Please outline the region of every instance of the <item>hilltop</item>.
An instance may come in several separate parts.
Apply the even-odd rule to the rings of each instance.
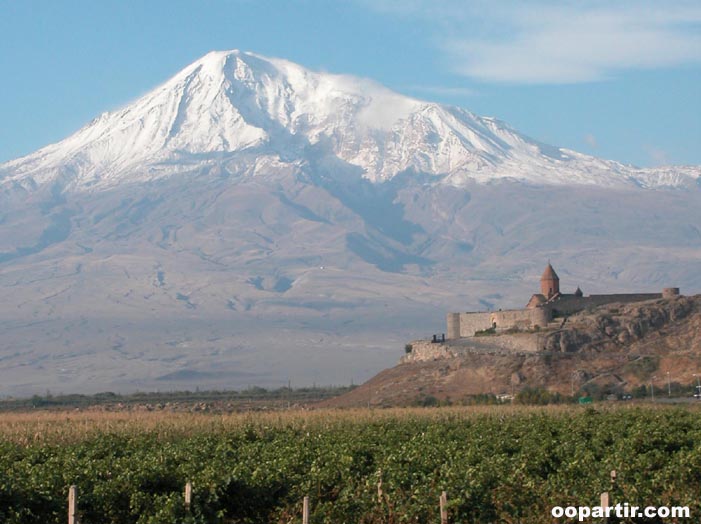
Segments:
[[[701,295],[623,304],[609,304],[570,316],[562,328],[557,327],[534,334],[507,335],[511,342],[511,348],[499,343],[500,334],[440,344],[427,343],[411,351],[416,354],[404,357],[399,365],[381,372],[366,383],[341,397],[324,402],[326,406],[411,405],[429,397],[459,402],[477,394],[511,394],[525,388],[541,388],[567,395],[573,393],[620,393],[653,382],[656,387],[666,388],[668,381],[686,385],[695,382],[694,373],[701,374]],[[539,337],[546,350],[533,350],[533,337]]]

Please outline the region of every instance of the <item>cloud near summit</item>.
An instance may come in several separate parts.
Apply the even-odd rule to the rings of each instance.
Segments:
[[[565,2],[539,1],[526,3],[473,1],[469,2],[448,0],[437,4],[431,1],[359,0],[370,8],[386,14],[412,18],[425,25],[435,44],[452,70],[461,75],[485,82],[531,84],[562,84],[601,81],[628,70],[657,69],[701,63],[701,5],[697,2],[668,1],[664,2],[627,1],[614,4],[607,2]]]

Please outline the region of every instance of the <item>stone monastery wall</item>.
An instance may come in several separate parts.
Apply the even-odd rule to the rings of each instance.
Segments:
[[[550,311],[543,308],[530,309],[468,313],[448,313],[447,318],[447,338],[452,339],[474,336],[475,332],[489,329],[496,326],[497,331],[513,328],[530,329],[537,325],[541,327],[546,326],[550,319]]]
[[[513,329],[521,331],[531,330],[537,326],[544,327],[556,316],[567,316],[591,308],[614,303],[628,303],[674,297],[680,294],[679,288],[673,287],[663,289],[662,293],[614,294],[584,296],[579,288],[574,294],[560,294],[559,289],[559,278],[549,262],[541,279],[541,294],[533,295],[526,308],[514,310],[479,312],[447,313],[446,338],[452,340],[474,336],[476,332],[494,328],[497,333]]]
[[[625,303],[637,302],[662,298],[662,293],[648,293],[646,294],[618,294],[592,295],[585,297],[566,296],[547,305],[554,312],[559,316],[566,315],[578,312],[590,307],[596,307],[607,304],[616,303],[616,302]]]

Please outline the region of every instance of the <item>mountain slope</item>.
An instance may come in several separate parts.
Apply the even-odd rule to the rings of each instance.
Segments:
[[[320,384],[357,382],[396,361],[405,341],[442,330],[445,311],[522,306],[548,257],[558,269],[564,288],[580,286],[586,293],[650,291],[677,284],[686,294],[701,288],[698,260],[701,253],[701,192],[698,167],[642,170],[541,144],[497,121],[454,108],[407,98],[366,80],[312,72],[290,62],[235,51],[208,54],[126,108],[104,114],[67,139],[0,166],[0,288],[7,300],[0,301],[0,393],[151,388],[237,387],[284,384],[289,380]]]

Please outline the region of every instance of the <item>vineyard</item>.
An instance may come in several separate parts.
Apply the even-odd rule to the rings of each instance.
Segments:
[[[96,413],[7,414],[0,421],[0,523],[65,523],[68,487],[76,484],[80,494],[79,511],[82,524],[267,523],[301,522],[302,499],[309,496],[312,523],[440,523],[438,501],[442,491],[447,491],[450,523],[550,523],[552,506],[598,505],[600,492],[609,490],[612,500],[641,505],[690,506],[692,518],[701,513],[701,416],[697,409],[637,407],[593,408],[571,407],[544,408],[502,407],[288,413],[230,416]],[[187,481],[192,485],[192,504],[186,508],[182,491]],[[609,471],[618,470],[617,482],[612,488]]]

